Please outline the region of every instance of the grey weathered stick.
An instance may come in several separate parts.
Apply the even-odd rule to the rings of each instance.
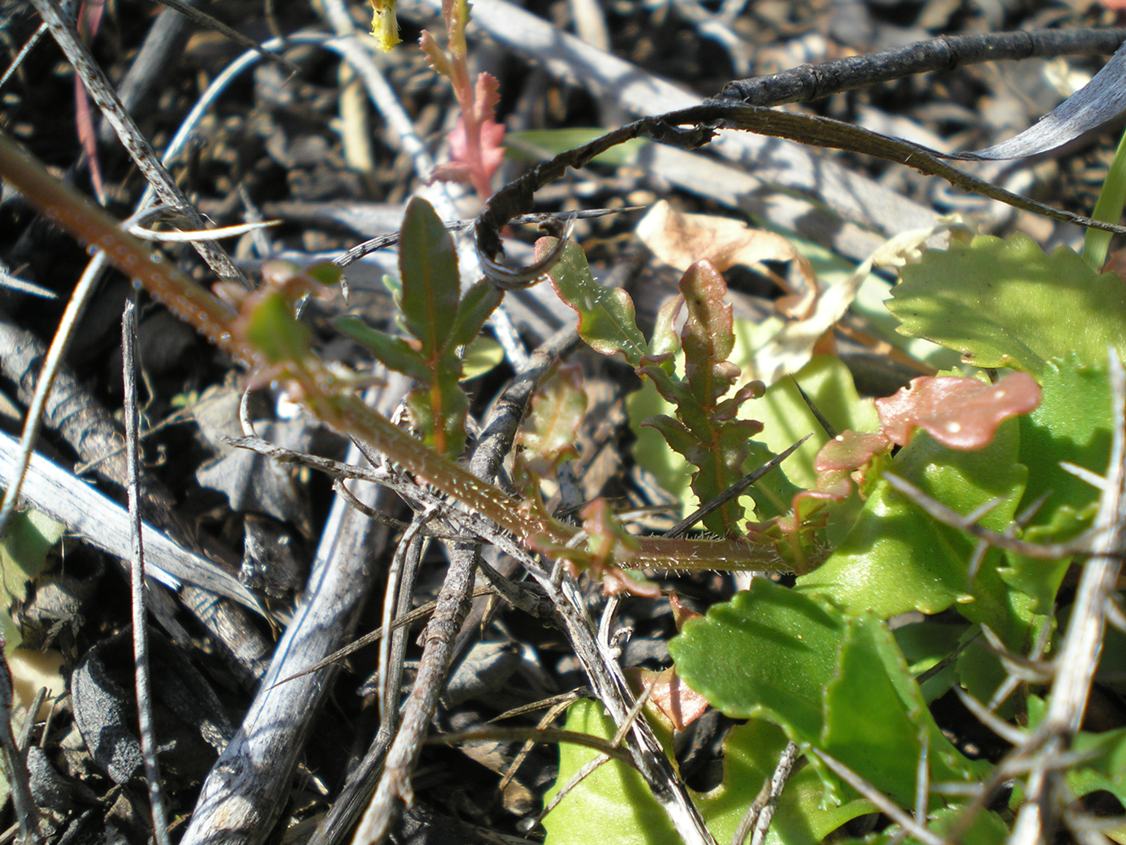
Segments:
[[[741,820],[732,840],[732,845],[744,845],[747,837],[753,833],[750,845],[762,845],[771,822],[774,810],[791,773],[800,756],[799,748],[794,742],[788,742],[784,748],[774,771],[769,780],[765,782]]]
[[[1114,428],[1111,451],[1098,513],[1094,523],[1102,529],[1091,557],[1085,562],[1066,631],[1055,661],[1057,667],[1043,720],[1035,733],[1049,737],[1036,758],[1036,766],[1029,776],[1028,788],[1009,841],[1015,845],[1030,845],[1050,839],[1064,773],[1053,769],[1052,759],[1068,747],[1080,727],[1104,642],[1107,600],[1113,594],[1122,565],[1122,551],[1126,544],[1126,374],[1116,352],[1109,351],[1109,371],[1112,393]]]
[[[82,461],[98,460],[98,476],[112,484],[124,487],[127,475],[119,427],[109,414],[64,365],[58,369],[53,390],[46,396],[42,419],[49,429],[57,432]],[[215,594],[184,584],[178,597],[212,634],[233,660],[236,670],[245,681],[255,684],[265,668],[265,661],[272,647],[258,631],[243,608],[226,601],[215,601]],[[35,335],[10,321],[0,311],[0,372],[17,387],[17,399],[30,405],[38,391],[35,376],[45,352],[43,344]],[[169,536],[177,546],[197,550],[195,535],[176,517],[174,497],[156,479],[149,479],[144,486],[146,518]],[[225,550],[205,540],[203,548],[219,560],[234,563]],[[4,460],[12,460],[18,450],[12,450]]]
[[[140,486],[140,454],[138,438],[139,418],[136,384],[137,360],[137,333],[135,304],[130,300],[126,303],[122,318],[122,362],[128,483],[127,490],[131,537],[130,577],[135,689],[141,750],[149,795],[153,832],[158,845],[170,845],[160,774],[150,691],[151,687],[149,668],[147,626],[144,596],[144,546]]]
[[[181,845],[208,843],[257,843],[266,840],[286,803],[278,797],[287,793],[295,764],[315,715],[335,673],[333,669],[306,675],[276,686],[280,680],[296,674],[336,650],[351,637],[358,608],[362,606],[374,581],[375,557],[386,541],[387,529],[351,507],[343,497],[337,496],[329,513],[300,607],[279,643],[266,676],[238,732],[207,777]],[[389,415],[407,389],[407,381],[397,374],[392,374],[378,395],[378,408]],[[357,485],[356,494],[369,505],[389,507],[394,497],[371,484]],[[352,449],[348,460],[361,461],[359,451]]]
[[[128,514],[121,506],[36,452],[30,463],[22,495],[29,505],[60,522],[94,546],[122,560],[128,560],[132,554]],[[236,579],[205,558],[176,544],[164,533],[150,526],[146,530],[149,575],[174,588],[178,588],[181,581],[194,584],[214,594],[224,596],[257,611],[259,602]],[[18,442],[8,434],[0,432],[0,485],[7,486],[12,480],[9,474],[10,463],[18,449]]]

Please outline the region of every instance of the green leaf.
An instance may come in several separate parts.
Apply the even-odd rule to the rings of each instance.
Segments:
[[[334,324],[337,330],[361,344],[371,352],[390,369],[402,373],[415,380],[424,382],[429,380],[430,371],[420,354],[403,339],[370,327],[360,318],[352,316],[345,316],[337,319]]]
[[[1110,168],[1104,180],[1099,196],[1092,214],[1093,219],[1105,222],[1117,223],[1121,220],[1126,202],[1126,132],[1120,141]],[[1106,260],[1113,234],[1103,230],[1091,228],[1085,232],[1082,255],[1089,265],[1096,269],[1101,268]]]
[[[912,675],[918,679],[924,698],[929,702],[933,702],[949,691],[953,683],[955,675],[953,662],[948,659],[957,652],[968,626],[964,624],[948,624],[927,618],[921,621],[898,626],[893,633],[898,647],[903,654]]]
[[[796,383],[836,431],[874,431],[878,429],[878,421],[871,399],[860,399],[848,367],[836,356],[816,356],[792,378],[785,378],[768,388],[766,395],[753,406],[754,416],[763,422],[763,431],[759,438],[775,455],[806,435],[814,435],[788,458],[784,466],[786,478],[802,489],[813,487],[818,479],[813,460],[829,437],[797,390]],[[736,321],[737,329],[745,321]]]
[[[502,363],[505,357],[503,348],[495,340],[485,335],[480,335],[471,341],[466,348],[461,364],[462,368],[461,381],[476,378],[489,372]]]
[[[577,788],[568,793],[543,820],[548,845],[588,845],[592,842],[605,842],[617,845],[665,845],[679,840],[676,830],[665,811],[651,794],[643,779],[633,768],[622,762],[611,759],[585,778]],[[615,727],[598,702],[581,699],[568,709],[565,729],[607,739],[614,735]],[[599,754],[596,750],[563,742],[560,746],[559,775],[544,799],[548,802],[586,765]]]
[[[1060,463],[1066,461],[1100,474],[1105,471],[1109,454],[1112,423],[1110,390],[1105,366],[1087,366],[1071,355],[1050,361],[1040,377],[1043,398],[1039,407],[1020,421],[1021,435],[1020,461],[1029,468],[1028,482],[1020,507],[1021,511],[1046,496],[1036,513],[1034,523],[1023,531],[1023,539],[1030,542],[1053,542],[1071,539],[1090,526],[1098,507],[1098,491],[1063,468]],[[1056,594],[1070,564],[1070,559],[1051,561],[1030,558],[1007,551],[1008,565],[1000,571],[1008,586],[1029,596],[1037,612],[1050,612],[1054,606]]]
[[[5,576],[5,584],[10,585],[11,578],[33,579],[43,571],[50,552],[62,537],[66,527],[34,509],[14,512],[0,544],[0,564]],[[19,598],[23,598],[21,585]]]
[[[503,293],[490,282],[482,279],[467,290],[458,307],[457,319],[451,332],[450,345],[455,346],[464,346],[470,344],[479,334],[485,322],[500,303],[503,297]]]
[[[942,525],[882,480],[878,481],[852,529],[820,569],[798,578],[798,589],[826,595],[853,614],[869,610],[884,619],[913,609],[930,615],[954,606],[971,621],[986,622],[1014,647],[1020,647],[1025,628],[1027,609],[1014,604],[996,569],[997,552],[988,553],[973,584],[967,578],[975,544],[964,532]],[[1018,461],[1019,431],[1014,420],[1002,425],[991,445],[978,452],[959,452],[942,447],[922,432],[892,460],[889,469],[938,501],[960,513],[968,513],[991,501],[997,504],[980,522],[996,532],[1007,528],[1013,517],[1025,483],[1026,470]]]
[[[4,535],[0,541],[0,574],[7,599],[0,607],[0,631],[5,641],[5,653],[9,653],[22,643],[22,635],[19,627],[12,619],[7,610],[10,603],[25,601],[27,584],[34,580],[45,568],[51,551],[61,539],[66,527],[35,510],[14,511]]]
[[[467,397],[455,378],[441,380],[411,391],[406,398],[408,406],[425,442],[437,451],[446,455],[459,455],[463,449],[465,441],[465,423],[468,407]]]
[[[401,310],[405,326],[422,344],[421,352],[424,359],[435,359],[451,344],[451,334],[457,320],[460,284],[456,254],[453,241],[429,202],[414,196],[407,205],[400,235]]]
[[[1047,255],[1028,237],[1016,235],[1004,240],[988,236],[975,237],[969,246],[955,246],[948,250],[928,252],[920,263],[906,267],[887,307],[901,320],[903,333],[925,337],[962,353],[966,361],[980,367],[1013,367],[1042,375],[1050,360],[1074,352],[1078,362],[1098,367],[1105,365],[1108,345],[1126,353],[1126,337],[1121,328],[1126,322],[1126,286],[1115,274],[1096,274],[1077,253],[1062,247]]]
[[[1038,380],[1042,390],[1042,400],[1038,408],[1020,419],[1020,461],[1029,468],[1029,476],[1022,506],[1027,506],[1046,494],[1050,494],[1036,515],[1036,525],[1051,523],[1062,508],[1069,508],[1073,516],[1098,500],[1098,491],[1060,466],[1060,462],[1067,461],[1100,474],[1105,471],[1110,449],[1112,422],[1112,405],[1105,356],[1094,365],[1083,364],[1077,355],[1070,355],[1048,362]],[[1084,526],[1073,523],[1069,530],[1076,532]],[[1055,537],[1061,538],[1072,535],[1061,533]]]
[[[593,842],[633,845],[662,845],[680,841],[667,816],[633,768],[617,760],[609,760],[578,784],[544,820],[548,845],[588,845]],[[731,730],[724,744],[724,783],[710,792],[694,796],[694,801],[718,842],[730,842],[744,813],[772,772],[787,741],[780,729],[764,721],[754,720]],[[873,812],[870,803],[858,799],[841,805],[825,794],[825,788],[812,768],[798,768],[790,777],[776,807],[767,842],[771,845],[814,845],[853,818]],[[569,708],[565,728],[609,740],[616,730],[599,703],[581,699]],[[546,796],[548,801],[599,753],[593,749],[561,743],[558,777]]]
[[[724,744],[724,778],[721,786],[697,799],[696,803],[717,841],[723,843],[731,842],[741,820],[763,784],[771,777],[787,741],[783,731],[768,722],[755,719],[732,728]],[[775,811],[767,841],[771,845],[815,845],[852,819],[874,812],[874,808],[865,800],[852,800],[842,804],[828,795],[816,771],[808,767],[797,767],[787,781]]]
[[[564,151],[573,149],[601,137],[608,130],[601,128],[568,127],[557,129],[533,130],[507,132],[503,143],[513,154],[513,159],[534,162],[542,161]],[[635,161],[641,149],[649,143],[646,139],[631,139],[595,156],[590,162],[613,167],[627,166]]]
[[[343,269],[337,264],[331,261],[324,261],[315,263],[305,268],[304,273],[317,282],[327,287],[334,287],[339,286],[343,277]]]
[[[966,693],[979,702],[988,702],[1007,677],[1008,673],[996,652],[991,649],[981,633],[976,627],[967,632],[964,646],[957,656],[955,663],[955,674],[957,682]],[[1018,714],[1020,706],[1020,698],[1011,695],[996,712],[1003,718],[1008,718]]]
[[[298,361],[306,356],[310,350],[311,333],[308,327],[296,319],[289,301],[280,291],[273,291],[263,294],[261,299],[254,307],[245,326],[245,338],[260,351],[269,363],[276,363]]]
[[[579,315],[579,333],[583,340],[596,351],[607,356],[619,355],[632,366],[637,367],[648,350],[644,337],[636,325],[633,301],[623,289],[603,287],[594,279],[582,249],[571,240],[566,245],[562,255],[548,273],[559,297]],[[537,258],[543,257],[554,246],[555,239],[541,238],[536,245]]]
[[[816,743],[823,729],[823,693],[836,673],[836,659],[846,635],[846,621],[840,612],[821,600],[777,585],[765,579],[756,579],[748,591],[738,593],[731,602],[711,606],[706,616],[687,621],[681,634],[670,642],[669,648],[681,678],[726,714],[734,718],[764,717],[781,726],[793,741]]]
[[[933,781],[967,781],[982,773],[945,738],[926,706],[926,702],[885,624],[870,615],[850,621],[847,635],[839,657],[837,674],[825,692],[825,725],[819,746],[904,806],[914,806],[917,768],[923,749],[921,738],[926,737],[930,775]]]
[[[1083,731],[1076,736],[1071,746],[1071,750],[1084,758],[1068,769],[1066,776],[1068,786],[1076,796],[1083,796],[1104,789],[1115,796],[1121,803],[1126,804],[1126,727],[1098,733]],[[1030,696],[1028,702],[1029,731],[1035,730],[1042,722],[1046,709],[1046,702],[1038,696]]]
[[[824,749],[882,790],[910,805],[914,797],[914,773],[922,735],[928,738],[932,771],[946,779],[964,780],[982,773],[966,759],[942,736],[886,625],[872,616],[852,620],[822,600],[759,579],[728,603],[711,607],[705,617],[687,621],[681,634],[669,644],[679,676],[724,713],[735,718],[762,718],[778,724],[791,740]]]
[[[983,811],[976,814],[968,830],[962,833],[957,840],[960,845],[1000,845],[1007,840],[1009,831],[1003,818],[993,811]],[[922,845],[918,839],[907,835],[895,824],[877,833],[861,838],[848,838],[835,841],[835,845]],[[927,828],[940,839],[956,824],[960,821],[962,814],[961,807],[939,808],[932,814]]]

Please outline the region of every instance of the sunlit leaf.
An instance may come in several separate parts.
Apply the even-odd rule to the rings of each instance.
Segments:
[[[435,359],[452,341],[451,332],[457,320],[459,300],[459,280],[457,258],[453,243],[442,222],[429,203],[418,197],[413,197],[407,205],[401,230],[399,259],[402,291],[400,304],[406,329],[422,343],[421,352],[424,358]]]
[[[269,363],[279,363],[299,360],[308,354],[311,341],[311,330],[304,324],[297,320],[288,299],[279,291],[267,291],[255,300],[246,322],[244,332],[246,339],[257,348]]]
[[[474,379],[488,373],[503,362],[506,357],[502,346],[490,337],[483,335],[479,335],[466,347],[462,361],[462,380]]]
[[[876,485],[852,528],[821,568],[798,579],[798,588],[827,595],[854,614],[869,610],[885,618],[914,609],[931,615],[953,606],[969,619],[988,623],[1004,637],[1011,635],[1019,641],[1024,627],[997,572],[998,551],[988,554],[972,584],[967,576],[976,543],[959,529],[943,526],[881,479]],[[1003,424],[989,447],[972,453],[948,450],[923,433],[916,436],[891,462],[889,469],[958,513],[969,513],[989,502],[996,504],[980,523],[999,532],[1009,526],[1023,491],[1027,470],[1018,461],[1019,434],[1016,421]]]
[[[337,319],[334,324],[339,331],[361,344],[374,354],[388,368],[404,374],[415,380],[424,381],[428,380],[430,370],[416,349],[403,339],[370,327],[360,317],[346,316]]]
[[[1062,247],[1047,255],[1033,241],[1021,234],[1005,239],[987,236],[975,237],[969,246],[955,246],[948,250],[928,252],[920,263],[903,269],[901,284],[895,288],[887,306],[902,322],[901,331],[929,339],[962,353],[966,361],[980,367],[1011,367],[1042,375],[1050,360],[1074,352],[1077,362],[1098,367],[1105,365],[1108,345],[1126,353],[1126,337],[1121,328],[1126,320],[1126,287],[1116,275],[1095,273],[1078,254]]]
[[[623,289],[603,287],[594,279],[581,247],[571,241],[566,244],[562,255],[549,272],[552,283],[560,298],[579,314],[579,334],[586,343],[603,355],[618,355],[635,368],[649,351],[645,339],[636,324],[633,301]],[[536,260],[543,258],[554,247],[555,239],[541,238],[536,245]]]
[[[852,620],[826,602],[759,579],[728,603],[711,607],[705,619],[691,620],[669,646],[678,672],[685,681],[726,714],[736,718],[762,718],[778,724],[792,741],[821,747],[887,793],[910,802],[914,797],[914,775],[921,735],[927,737],[934,769],[945,779],[963,779],[981,773],[943,737],[886,626],[872,616]]]
[[[593,842],[625,843],[629,845],[664,845],[682,840],[634,768],[612,759],[582,780],[544,819],[548,845],[589,845]],[[722,784],[710,792],[692,796],[717,842],[730,842],[742,817],[774,769],[787,741],[779,728],[759,719],[732,728],[724,744],[724,776]],[[775,810],[767,845],[815,845],[853,818],[872,812],[870,803],[858,799],[842,804],[829,798],[816,773],[810,767],[798,767],[788,780]],[[615,727],[598,702],[582,700],[569,707],[565,728],[609,740],[615,735]],[[545,798],[549,801],[599,754],[593,748],[561,743],[558,777]]]
[[[623,845],[665,845],[679,840],[676,829],[637,771],[623,762],[609,760],[584,779],[579,786],[568,793],[543,820],[548,845],[588,845],[592,842],[611,842]],[[582,700],[569,707],[564,729],[610,740],[616,728],[599,702]],[[559,746],[560,761],[557,779],[544,798],[548,802],[599,753],[584,746],[564,743]]]
[[[975,379],[958,377],[922,377],[913,379],[909,385],[892,396],[875,400],[883,432],[891,441],[901,445],[907,445],[916,427],[925,430],[938,442],[952,449],[965,450],[981,449],[991,441],[998,427],[1007,419],[1030,412],[1040,404],[1041,395],[1040,388],[1028,373],[1008,373],[994,386]]]

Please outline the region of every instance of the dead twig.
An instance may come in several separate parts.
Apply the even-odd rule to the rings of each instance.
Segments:
[[[135,303],[127,301],[122,318],[122,338],[125,422],[128,474],[127,496],[131,527],[132,549],[130,572],[135,694],[137,703],[140,744],[149,796],[153,832],[158,845],[170,845],[160,774],[150,691],[151,683],[149,668],[147,627],[144,596],[144,546],[140,494],[140,461],[138,436],[139,420],[136,385],[137,359],[137,335]]]

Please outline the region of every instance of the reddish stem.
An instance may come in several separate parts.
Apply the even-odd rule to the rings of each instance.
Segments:
[[[40,210],[82,242],[102,249],[117,268],[144,286],[151,295],[217,346],[256,372],[265,366],[259,351],[235,330],[236,311],[183,275],[168,261],[119,228],[119,222],[70,187],[48,174],[40,163],[0,132],[0,175]],[[349,393],[343,393],[337,379],[316,355],[310,354],[279,369],[298,386],[305,405],[317,418],[336,430],[368,442],[395,463],[516,536],[526,546],[533,540],[562,546],[575,539],[577,528],[531,515],[521,502],[423,445]],[[786,569],[771,545],[750,540],[724,540],[718,541],[641,538],[636,551],[617,563],[632,568],[667,570]]]

